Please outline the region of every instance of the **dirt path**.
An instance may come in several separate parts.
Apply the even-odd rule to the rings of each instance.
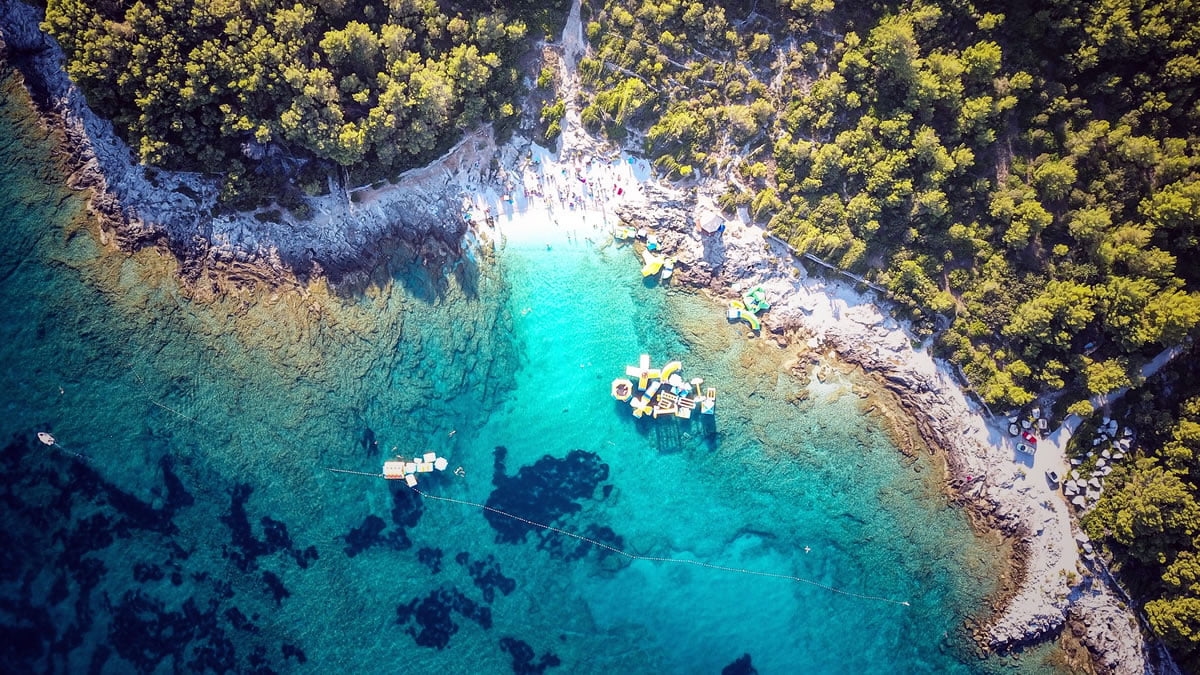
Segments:
[[[573,0],[561,41],[563,50],[562,57],[559,61],[560,71],[561,91],[565,106],[565,114],[561,122],[563,151],[591,146],[580,120],[579,100],[580,83],[577,65],[586,52],[586,44],[583,37],[581,21],[581,0]]]

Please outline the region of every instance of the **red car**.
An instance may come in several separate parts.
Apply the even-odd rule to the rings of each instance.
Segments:
[[[1033,434],[1028,431],[1023,431],[1021,435],[1027,441],[1032,445],[1037,445],[1037,438]]]

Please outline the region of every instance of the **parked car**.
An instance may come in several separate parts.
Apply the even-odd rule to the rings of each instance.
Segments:
[[[1018,451],[1026,454],[1033,455],[1035,454],[1035,449],[1033,446],[1022,443],[1018,443],[1016,447]]]
[[[1027,441],[1032,445],[1036,445],[1037,439],[1031,432],[1027,431],[1023,431],[1021,435]]]

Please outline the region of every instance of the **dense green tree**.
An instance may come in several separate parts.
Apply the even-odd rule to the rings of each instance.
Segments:
[[[441,4],[411,0],[324,1],[313,6],[279,0],[172,0],[168,2],[89,3],[76,0],[48,0],[45,26],[65,47],[68,70],[97,110],[110,117],[146,163],[223,173],[232,180],[226,194],[255,197],[236,187],[265,169],[254,165],[263,153],[247,145],[272,146],[294,157],[345,165],[364,177],[377,177],[423,161],[453,141],[462,130],[512,111],[517,79],[513,66],[525,43],[526,21],[542,8],[519,7],[512,12],[487,0]]]
[[[1200,648],[1200,597],[1192,596],[1156,599],[1145,604],[1146,614],[1152,629],[1172,647],[1189,650]]]
[[[1184,482],[1181,472],[1167,468],[1154,459],[1139,459],[1119,487],[1109,493],[1084,522],[1090,535],[1101,540],[1107,533],[1133,557],[1144,563],[1162,563],[1166,552],[1182,550],[1189,547],[1200,526],[1200,506],[1196,501],[1194,490]]]

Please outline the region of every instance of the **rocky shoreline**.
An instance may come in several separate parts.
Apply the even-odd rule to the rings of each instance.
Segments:
[[[328,195],[305,198],[314,216],[300,221],[284,211],[266,218],[262,212],[223,213],[217,208],[220,183],[214,176],[142,167],[109,122],[95,114],[64,70],[65,56],[57,43],[40,29],[42,11],[17,0],[0,0],[0,58],[17,68],[44,122],[62,136],[62,161],[69,176],[69,187],[90,193],[89,208],[97,218],[103,244],[113,243],[128,251],[161,244],[179,260],[184,278],[192,282],[207,280],[239,286],[266,285],[296,285],[319,275],[336,282],[357,278],[378,264],[379,241],[398,238],[413,244],[427,262],[451,262],[459,257],[466,226],[457,216],[462,196],[451,189],[432,189],[436,184],[449,188],[469,173],[480,181],[490,169],[495,146],[488,128],[467,136],[440,160],[401,175],[397,182],[379,190],[365,190],[354,200],[346,186],[331,183]]]
[[[982,527],[999,530],[1013,541],[1013,588],[993,600],[1000,610],[976,635],[986,649],[1003,650],[1049,638],[1065,628],[1069,617],[1100,671],[1116,673],[1173,672],[1173,663],[1142,638],[1133,615],[1098,573],[1089,575],[1076,547],[1072,518],[1062,497],[1029,481],[986,411],[966,397],[949,366],[934,359],[902,323],[884,313],[886,300],[805,271],[788,249],[758,227],[733,220],[722,236],[702,235],[695,226],[696,194],[649,182],[642,202],[626,202],[617,212],[625,221],[655,228],[667,252],[679,260],[675,281],[723,297],[763,285],[773,304],[766,327],[781,344],[791,337],[806,340],[810,350],[830,351],[874,377],[910,415],[926,443],[944,458],[949,488]],[[15,0],[0,0],[0,57],[18,68],[45,122],[60,132],[72,188],[90,191],[89,207],[99,219],[101,240],[131,250],[161,244],[178,258],[185,279],[194,282],[219,278],[237,285],[288,285],[321,275],[336,282],[369,276],[386,239],[404,239],[427,266],[450,264],[462,255],[471,232],[458,216],[465,197],[494,180],[493,165],[515,165],[519,142],[498,149],[488,128],[469,135],[437,162],[403,174],[395,184],[364,190],[353,200],[345,186],[331,185],[330,195],[309,199],[314,216],[304,221],[265,222],[250,213],[216,214],[218,181],[200,174],[145,170],[107,122],[94,114],[64,71],[62,49],[39,29],[40,11]],[[578,89],[572,63],[583,51],[577,1],[563,39],[568,94]],[[595,152],[595,144],[581,128],[572,95],[564,122],[564,145]]]
[[[948,489],[956,500],[968,508],[977,526],[1001,531],[1013,544],[1013,586],[992,601],[999,611],[975,636],[986,650],[1008,650],[1055,637],[1071,617],[1080,641],[1088,647],[1098,671],[1116,673],[1175,672],[1169,656],[1147,643],[1138,629],[1136,617],[1097,571],[1079,556],[1075,536],[1078,532],[1063,498],[1019,465],[997,420],[964,394],[965,385],[957,381],[951,366],[934,358],[905,325],[885,313],[889,302],[869,290],[861,292],[842,279],[827,279],[804,268],[788,248],[759,227],[731,219],[722,235],[703,235],[695,225],[696,196],[661,186],[649,189],[650,203],[618,211],[627,222],[654,228],[667,254],[677,258],[676,280],[720,297],[737,297],[754,286],[764,286],[772,305],[763,329],[782,344],[790,338],[807,339],[809,349],[833,351],[838,359],[861,367],[891,393],[917,426],[924,441],[946,461]]]

